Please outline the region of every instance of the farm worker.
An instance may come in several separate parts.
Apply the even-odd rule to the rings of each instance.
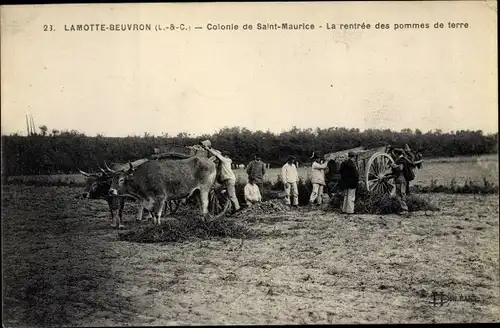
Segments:
[[[394,151],[394,147],[390,144],[389,143],[386,147],[385,152],[390,155],[393,159],[395,158]]]
[[[403,154],[406,158],[408,163],[406,164],[408,165],[406,175],[405,177],[406,181],[406,194],[409,195],[410,193],[410,181],[412,181],[415,177],[415,171],[414,171],[416,166],[415,161],[416,157],[415,153],[411,150],[408,144],[404,144]]]
[[[312,169],[311,180],[313,189],[310,196],[309,203],[311,206],[316,201],[317,205],[321,205],[322,201],[323,190],[325,185],[325,171],[328,163],[321,159],[318,153],[313,153],[314,160],[312,164]]]
[[[338,161],[332,159],[328,161],[327,162],[327,168],[325,171],[325,180],[329,196],[331,197],[338,192],[338,185],[340,181],[340,173],[339,169],[340,165]]]
[[[260,155],[256,154],[253,160],[248,164],[247,169],[248,178],[253,180],[260,190],[261,194],[263,192],[263,188],[264,176],[266,172],[266,169],[264,164],[261,160],[261,159]]]
[[[202,145],[204,148],[219,160],[219,165],[218,169],[220,169],[220,179],[222,183],[226,188],[229,197],[234,207],[234,211],[236,212],[240,210],[240,206],[236,195],[235,188],[236,178],[234,173],[231,168],[232,161],[229,156],[230,156],[229,152],[225,151],[221,153],[221,152],[203,144]]]
[[[292,204],[294,207],[298,206],[298,188],[297,183],[299,179],[297,169],[294,163],[295,158],[293,156],[289,156],[287,162],[283,166],[281,172],[281,177],[285,187],[286,199],[285,197],[286,204],[291,205],[290,196],[292,196]]]
[[[409,166],[410,164],[408,160],[404,155],[404,151],[400,149],[395,149],[394,153],[397,157],[394,164],[392,164],[392,172],[395,177],[396,194],[396,198],[398,201],[401,209],[399,214],[403,214],[408,212],[408,207],[406,203],[407,189],[407,182],[405,176],[409,173],[405,173],[410,169]]]
[[[359,180],[359,174],[355,163],[353,159],[355,156],[354,152],[350,151],[348,154],[348,159],[343,162],[340,167],[340,171],[341,179],[339,183],[339,187],[344,191],[344,197],[343,204],[341,209],[342,213],[350,214],[354,213],[355,200],[356,190]]]
[[[245,185],[244,190],[244,194],[245,200],[247,205],[250,206],[255,203],[260,202],[262,201],[262,197],[259,188],[255,182],[254,178],[249,178],[249,182]]]
[[[414,154],[412,150],[411,149],[408,144],[405,144],[404,147],[404,153],[407,157],[409,160],[414,161],[415,157],[414,159]]]

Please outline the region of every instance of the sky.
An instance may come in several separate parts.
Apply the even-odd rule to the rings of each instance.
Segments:
[[[1,133],[26,133],[25,115],[32,113],[36,126],[46,125],[49,130],[75,130],[91,135],[119,136],[167,133],[172,136],[182,132],[197,135],[214,132],[226,126],[237,126],[278,133],[291,128],[343,127],[365,129],[410,129],[451,131],[464,129],[481,130],[487,133],[498,131],[497,32],[496,3],[475,1],[427,3],[414,2],[318,3],[244,3],[136,4],[1,6]],[[152,24],[153,31],[65,31],[65,24],[110,24],[123,23]],[[316,29],[307,31],[256,30],[256,23],[277,23],[314,24]],[[239,24],[239,31],[208,31],[207,23]],[[191,31],[154,31],[156,23],[167,27],[170,23],[191,26]],[[394,29],[394,24],[429,23],[430,29]],[[339,24],[363,23],[372,25],[370,29],[340,29]],[[469,23],[468,28],[448,28],[448,22]],[[389,24],[389,29],[374,29],[377,23]],[[245,23],[254,25],[253,31],[241,30]],[[434,29],[435,22],[443,22],[446,28]],[[55,31],[44,31],[43,25],[51,25]],[[336,29],[326,29],[326,24],[336,24]],[[203,30],[195,30],[193,26],[202,26]]]

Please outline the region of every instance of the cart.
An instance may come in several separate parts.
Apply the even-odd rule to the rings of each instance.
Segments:
[[[360,177],[360,181],[369,193],[382,193],[393,194],[395,191],[395,183],[393,178],[391,165],[395,163],[395,160],[392,155],[385,146],[380,148],[365,149],[362,147],[358,147],[349,149],[327,154],[324,157],[325,161],[334,160],[338,163],[348,158],[348,153],[352,151],[355,153],[354,161],[357,167]]]
[[[175,160],[185,159],[196,156],[209,158],[212,156],[205,150],[198,146],[165,146],[167,147],[154,148],[154,153],[149,158],[156,160],[166,159]],[[231,206],[231,202],[227,195],[227,191],[224,186],[216,182],[213,186],[209,194],[209,204],[208,208],[209,212],[213,217],[218,218],[226,215]],[[171,214],[175,214],[182,204],[189,206],[197,204],[193,199],[184,199],[168,200],[165,205],[165,211],[167,211]]]

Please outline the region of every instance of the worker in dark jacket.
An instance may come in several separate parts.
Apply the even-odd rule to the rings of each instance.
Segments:
[[[400,214],[406,214],[408,211],[408,207],[406,202],[407,192],[408,183],[407,182],[408,176],[411,169],[411,164],[409,160],[404,156],[404,151],[401,149],[395,149],[394,153],[397,157],[394,164],[392,166],[392,173],[395,178],[396,194],[396,198],[400,206]]]
[[[407,161],[405,170],[406,188],[406,194],[410,196],[410,181],[412,181],[415,177],[415,171],[416,165],[415,163],[416,159],[416,155],[413,151],[409,146],[408,144],[405,144],[403,150],[403,157],[404,155]]]
[[[331,197],[339,191],[340,173],[340,163],[339,163],[333,159],[332,159],[327,162],[327,169],[325,173],[325,182],[327,186],[327,190],[330,197]]]
[[[343,162],[340,167],[340,174],[341,178],[340,181],[339,186],[344,192],[344,199],[342,207],[342,213],[353,214],[354,212],[355,196],[356,190],[359,180],[359,174],[355,163],[354,162],[355,153],[351,151],[348,154],[348,159]]]

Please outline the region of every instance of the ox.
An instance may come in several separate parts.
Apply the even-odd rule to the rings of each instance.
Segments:
[[[119,228],[123,228],[123,211],[126,197],[114,197],[109,194],[109,189],[111,185],[111,172],[121,171],[125,171],[129,168],[129,164],[113,163],[110,168],[104,162],[107,171],[99,167],[101,173],[89,173],[79,170],[81,174],[87,177],[84,192],[76,198],[91,199],[102,199],[107,202],[111,214],[112,226],[116,226]],[[132,163],[131,165],[135,167],[143,163],[148,160],[139,160]],[[116,210],[118,213],[118,221],[115,215]],[[143,211],[140,211],[141,219]]]
[[[110,196],[127,196],[132,197],[141,202],[140,213],[145,208],[151,212],[155,223],[161,224],[161,219],[162,211],[167,200],[178,200],[187,198],[192,196],[195,191],[200,191],[198,196],[201,203],[201,207],[204,220],[208,213],[209,193],[216,179],[216,164],[208,158],[195,156],[191,158],[176,160],[149,161],[137,167],[133,167],[131,163],[127,172],[119,171],[115,172],[112,177],[109,192]]]

